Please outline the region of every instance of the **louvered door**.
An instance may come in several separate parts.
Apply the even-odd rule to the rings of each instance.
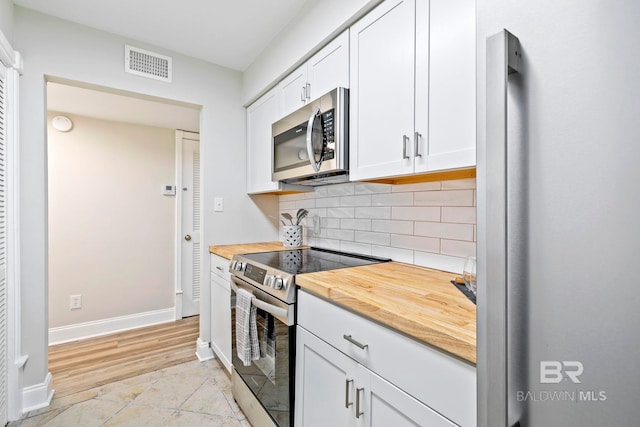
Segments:
[[[7,418],[7,227],[6,214],[7,210],[6,203],[6,164],[7,120],[6,89],[7,77],[5,67],[0,64],[0,425],[5,425]]]
[[[182,143],[182,186],[181,190],[182,194],[182,229],[183,233],[182,246],[181,274],[183,295],[182,302],[182,317],[199,314],[201,282],[201,252],[200,231],[201,223],[200,192],[201,188],[200,181],[200,162],[199,139],[198,134],[184,132]]]

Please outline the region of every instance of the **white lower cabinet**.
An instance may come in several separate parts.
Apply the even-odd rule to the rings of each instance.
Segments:
[[[344,426],[357,426],[402,427],[406,426],[437,427],[448,427],[456,425],[451,422],[387,381],[312,334],[302,327],[297,326],[297,353],[295,425],[307,427]]]
[[[476,425],[476,376],[475,367],[434,348],[407,337],[388,328],[300,289],[298,293],[298,319],[296,349],[296,385],[295,416],[296,426],[306,427],[313,426],[455,426],[472,427]]]
[[[231,371],[231,328],[230,287],[229,260],[215,255],[211,254],[211,272],[210,276],[211,294],[211,347],[215,354],[220,360],[230,373]]]

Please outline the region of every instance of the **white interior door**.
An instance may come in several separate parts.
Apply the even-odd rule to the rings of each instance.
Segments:
[[[181,242],[180,279],[182,291],[182,308],[180,317],[186,317],[199,314],[201,279],[201,253],[200,230],[201,225],[200,180],[200,160],[199,133],[181,132],[182,173],[181,184],[177,190],[181,193],[181,221],[179,234]]]

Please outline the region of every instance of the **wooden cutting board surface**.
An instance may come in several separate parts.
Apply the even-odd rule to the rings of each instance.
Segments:
[[[476,360],[476,306],[454,286],[449,282],[455,278],[456,274],[395,262],[296,275],[296,284],[303,288],[340,305],[475,364]]]
[[[278,241],[271,242],[249,243],[241,244],[219,245],[209,247],[209,252],[230,260],[235,254],[244,254],[260,252],[265,252],[296,249],[306,248],[308,246],[303,246],[296,248],[292,248],[284,247],[282,242]]]

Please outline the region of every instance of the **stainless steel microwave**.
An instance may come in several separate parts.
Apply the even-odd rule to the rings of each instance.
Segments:
[[[320,185],[348,181],[348,119],[349,91],[345,88],[336,88],[302,107],[293,113],[272,124],[272,180],[307,185]]]

